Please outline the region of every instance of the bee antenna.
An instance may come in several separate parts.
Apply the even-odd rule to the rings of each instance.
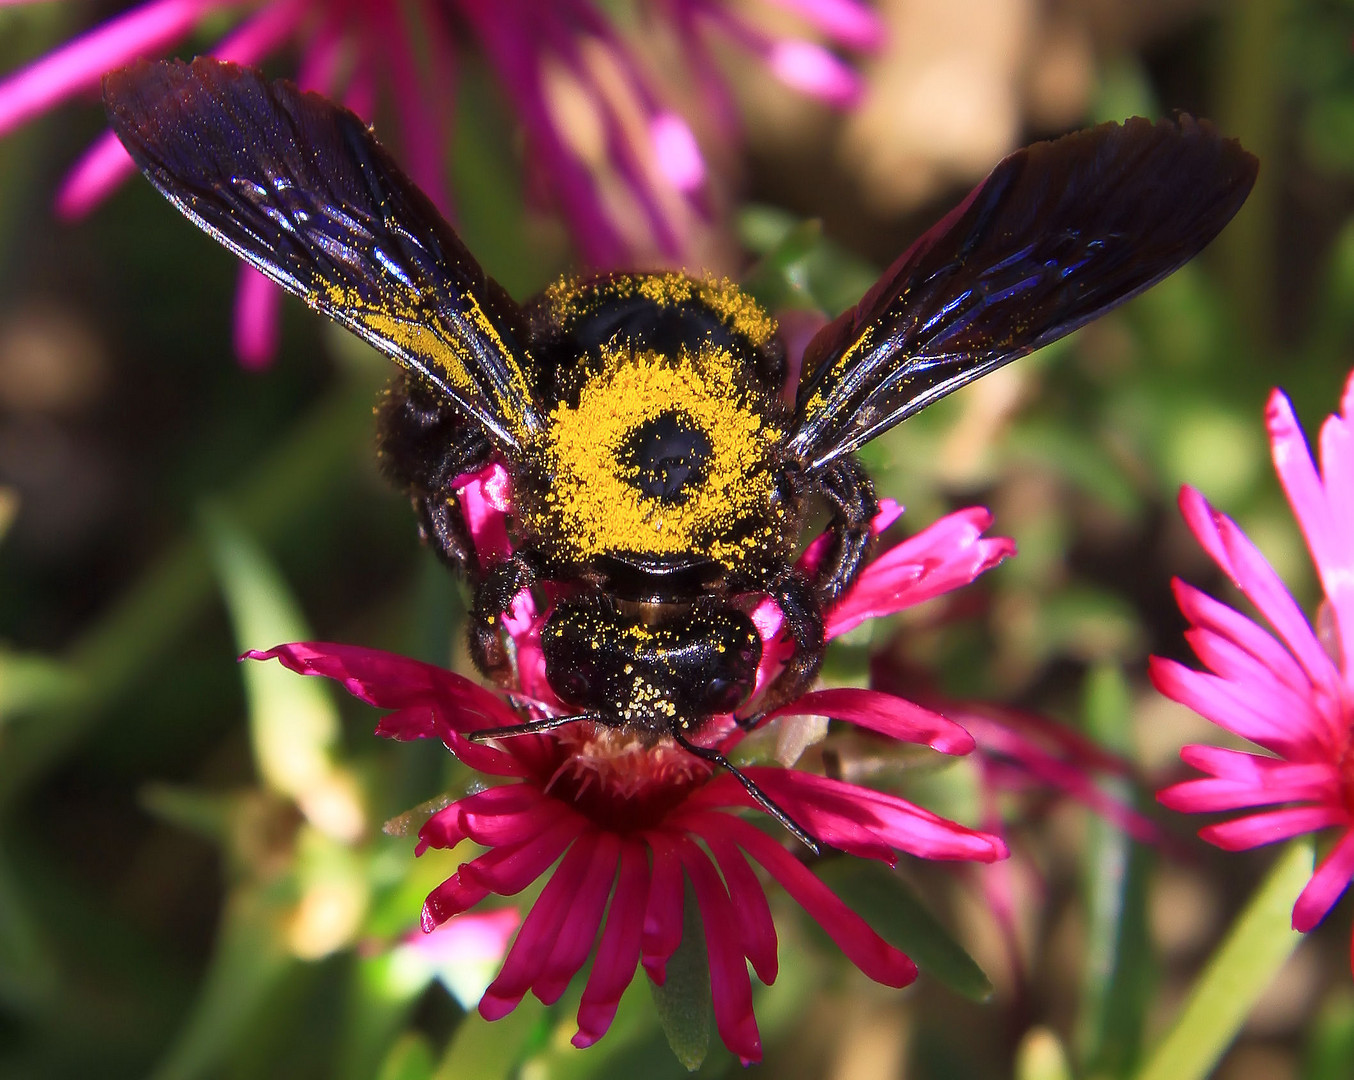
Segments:
[[[821,855],[821,843],[764,792],[762,788],[731,763],[720,750],[695,745],[681,735],[674,733],[672,737],[683,748],[694,755],[726,769],[744,788],[754,801],[816,855]]]
[[[471,732],[466,736],[472,742],[480,743],[493,739],[547,732],[571,723],[588,720],[600,722],[602,718],[596,713],[580,713],[578,714],[563,714],[501,727],[482,729]]]

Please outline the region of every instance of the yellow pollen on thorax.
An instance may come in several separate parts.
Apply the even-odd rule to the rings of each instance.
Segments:
[[[731,358],[721,350],[706,348],[676,357],[618,350],[604,355],[600,371],[582,387],[576,408],[562,402],[551,415],[541,452],[555,485],[535,512],[552,516],[554,529],[539,521],[535,532],[566,536],[573,557],[584,558],[612,551],[660,555],[696,551],[728,564],[741,560],[762,538],[735,527],[763,517],[772,490],[768,448],[778,440],[781,432],[755,409],[733,379]],[[674,411],[710,441],[702,478],[691,481],[683,501],[666,501],[643,492],[635,484],[635,467],[624,460],[626,443],[644,423]]]

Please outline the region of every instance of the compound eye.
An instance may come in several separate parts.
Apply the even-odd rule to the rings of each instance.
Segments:
[[[574,705],[586,705],[591,703],[593,687],[593,683],[587,672],[581,668],[576,667],[555,675],[551,680],[552,687],[562,700]]]
[[[711,712],[718,713],[734,711],[746,698],[749,688],[742,681],[723,677],[714,677],[709,680],[705,688],[705,705]]]
[[[710,439],[689,417],[675,411],[668,411],[646,421],[628,434],[619,459],[628,472],[627,480],[643,494],[665,503],[681,505],[705,479],[712,450]]]

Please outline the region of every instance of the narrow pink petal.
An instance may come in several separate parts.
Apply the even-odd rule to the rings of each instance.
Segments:
[[[282,289],[250,264],[241,264],[239,271],[235,297],[233,339],[234,349],[241,364],[246,370],[257,371],[268,367],[276,356],[280,338],[280,313]]]
[[[410,48],[407,22],[399,26],[388,25],[393,19],[405,20],[396,7],[394,14],[387,14],[379,20],[387,25],[372,28],[371,35],[382,48],[380,54],[401,125],[405,167],[410,176],[444,214],[449,214],[453,208],[447,187],[443,156],[447,143],[441,118],[449,114],[453,101],[438,101],[435,106],[429,99],[429,88],[420,84],[418,63]]]
[[[1309,542],[1326,595],[1336,612],[1341,628],[1343,671],[1354,671],[1354,489],[1354,430],[1348,417],[1330,416],[1322,426],[1320,441],[1323,485],[1333,535],[1322,546]]]
[[[1229,851],[1245,850],[1288,839],[1335,825],[1348,823],[1348,814],[1338,807],[1324,806],[1300,807],[1257,814],[1244,818],[1205,827],[1198,833],[1203,840]]]
[[[540,878],[580,836],[587,834],[586,823],[579,815],[570,814],[523,844],[495,848],[460,868],[458,873],[464,881],[480,885],[499,895],[515,895]]]
[[[419,842],[415,850],[415,855],[420,856],[430,849],[448,850],[456,847],[466,836],[462,823],[459,804],[453,803],[431,815],[418,832]]]
[[[419,831],[420,855],[425,848],[449,849],[468,836],[483,846],[490,847],[523,843],[539,833],[560,815],[559,802],[546,796],[533,784],[515,783],[496,786],[454,802],[431,816]]]
[[[617,874],[621,850],[621,841],[615,833],[598,833],[598,842],[580,888],[569,906],[567,917],[559,931],[542,972],[533,985],[533,993],[548,1006],[558,1000],[587,959],[597,941],[601,920]]]
[[[772,74],[787,85],[840,108],[847,108],[857,103],[862,93],[862,81],[855,71],[822,46],[808,40],[784,39],[774,43],[765,59]]]
[[[1195,743],[1181,748],[1181,762],[1216,777],[1261,785],[1281,780],[1287,784],[1316,784],[1320,778],[1333,789],[1340,783],[1339,766],[1330,761],[1294,762],[1221,746],[1205,746]]]
[[[1213,778],[1184,781],[1159,791],[1157,797],[1161,804],[1176,811],[1188,813],[1207,813],[1226,812],[1263,806],[1297,802],[1327,802],[1335,791],[1328,774],[1314,766],[1297,766],[1292,775],[1272,776],[1260,784],[1243,780]]]
[[[874,838],[892,848],[925,858],[944,860],[974,860],[988,862],[1007,857],[1007,848],[1000,838],[950,821],[893,795],[841,781],[794,770],[752,766],[743,771],[813,834],[834,847],[855,840],[857,829],[866,829]]]
[[[599,839],[598,834],[590,832],[579,837],[566,853],[524,921],[498,975],[485,992],[479,1004],[479,1012],[487,1021],[499,1019],[512,1011],[541,975],[560,934],[585,883]]]
[[[1256,713],[1251,703],[1221,679],[1206,673],[1195,671],[1175,661],[1156,656],[1149,658],[1149,677],[1158,691],[1223,728],[1285,757],[1317,756],[1323,748],[1322,732],[1313,732],[1310,726],[1291,728],[1280,718]]]
[[[243,65],[255,65],[265,56],[282,45],[297,29],[301,20],[311,5],[309,0],[271,0],[260,9],[257,14],[241,23],[210,50],[210,55],[218,59],[231,61]]]
[[[684,119],[670,110],[664,110],[654,115],[649,122],[649,139],[654,160],[663,177],[678,191],[689,194],[701,188],[706,178],[705,162],[693,132]]]
[[[681,941],[684,899],[683,874],[676,847],[671,838],[660,832],[652,831],[645,836],[652,852],[652,872],[643,925],[641,962],[652,981],[661,986],[665,980],[666,963]]]
[[[812,338],[826,323],[825,318],[817,313],[789,311],[778,315],[778,328],[781,338],[785,341],[787,353],[797,357],[796,364],[801,359],[804,348]],[[816,574],[833,541],[833,534],[825,530],[813,539],[796,562],[796,567],[810,577]],[[881,499],[879,509],[869,523],[872,537],[878,537],[903,514],[904,508],[893,499]],[[794,386],[797,377],[787,379],[787,385]]]
[[[849,795],[815,794],[812,803],[799,799],[795,793],[779,790],[775,779],[770,780],[771,788],[767,787],[767,777],[745,768],[745,773],[753,779],[793,818],[821,841],[844,853],[896,865],[897,855],[892,845],[880,835],[876,817]],[[691,830],[697,828],[687,814],[709,809],[740,808],[761,809],[731,776],[724,774],[716,776],[699,791],[690,797],[671,819],[673,824]],[[762,773],[782,773],[781,769],[765,769]]]
[[[753,1009],[751,986],[743,953],[735,929],[738,924],[735,911],[723,884],[706,854],[687,839],[680,842],[681,861],[693,884],[704,930],[711,982],[712,1002],[718,1031],[724,1044],[738,1056],[744,1065],[761,1060],[762,1049]]]
[[[1347,831],[1317,867],[1312,876],[1295,903],[1292,915],[1292,927],[1299,932],[1308,932],[1321,922],[1347,888],[1354,873],[1354,832]]]
[[[974,732],[980,754],[990,758],[996,755],[1010,761],[1023,781],[1033,780],[1043,787],[1072,797],[1123,831],[1144,843],[1154,843],[1160,839],[1159,831],[1151,821],[1128,805],[1112,797],[1096,783],[1094,770],[1100,770],[1100,760],[1106,757],[1103,751],[1098,751],[1092,761],[1077,751],[1077,757],[1064,757],[1051,753],[1015,728],[992,717],[963,713],[963,720]],[[1114,762],[1122,768],[1126,763]]]
[[[1343,722],[1337,717],[1328,719],[1320,707],[1328,700],[1308,684],[1305,694],[1294,690],[1276,678],[1272,670],[1228,639],[1202,628],[1194,628],[1186,632],[1185,637],[1201,661],[1258,715],[1278,719],[1281,725],[1308,733],[1312,742],[1318,745],[1328,745],[1331,738],[1343,739]]]
[[[1176,578],[1171,584],[1182,613],[1192,623],[1229,638],[1270,670],[1285,685],[1301,695],[1310,692],[1311,682],[1290,653],[1265,630],[1249,618]]]
[[[1291,595],[1264,558],[1231,519],[1211,507],[1196,490],[1186,487],[1181,490],[1180,508],[1197,540],[1270,623],[1312,681],[1333,697],[1339,692],[1339,677]]]
[[[843,634],[868,619],[896,613],[972,582],[976,577],[1015,553],[1015,544],[1007,538],[981,539],[982,532],[991,525],[991,515],[985,508],[973,507],[950,514],[871,560],[842,601],[825,615],[825,634],[830,639]]]
[[[428,933],[449,919],[469,909],[489,895],[489,890],[481,885],[466,882],[458,872],[440,884],[428,894],[421,913],[420,924],[423,932]]]
[[[378,735],[399,740],[439,737],[458,758],[477,771],[504,776],[522,776],[527,769],[511,753],[470,742],[459,733],[519,723],[520,718],[491,692],[454,673],[395,654],[354,646],[325,643],[292,643],[264,651],[250,650],[241,658],[259,660],[276,659],[299,674],[324,676],[340,682],[353,696],[376,707],[396,710],[383,717],[376,730]]]
[[[186,35],[206,12],[221,5],[221,0],[152,0],[98,26],[0,81],[0,135],[77,92],[97,90],[104,72],[125,65],[140,56],[157,52]]]
[[[469,961],[495,963],[501,960],[514,933],[521,923],[520,913],[512,906],[453,917],[430,931],[405,937],[404,943],[411,946],[422,956],[433,963],[452,963]]]
[[[121,182],[136,172],[135,164],[115,134],[108,130],[90,146],[71,169],[61,183],[55,198],[55,209],[58,216],[67,222],[84,216],[106,197]]]
[[[924,744],[942,753],[956,755],[968,754],[975,746],[973,738],[962,726],[933,711],[899,697],[879,691],[855,688],[835,688],[809,693],[768,714],[768,718],[789,715],[823,716],[848,722],[902,741]]]
[[[460,819],[468,838],[485,848],[519,843],[542,833],[555,822],[577,815],[572,808],[545,794],[531,782],[501,785],[462,800],[458,803]]]
[[[1346,631],[1341,635],[1345,671],[1354,670],[1354,501],[1347,487],[1354,483],[1354,450],[1345,420],[1339,416],[1330,416],[1321,429],[1322,476],[1318,474],[1302,431],[1287,397],[1276,389],[1268,402],[1266,416],[1275,467],[1316,565],[1325,593],[1335,608]]]
[[[572,1038],[573,1045],[580,1048],[592,1045],[604,1035],[612,1023],[621,997],[633,978],[639,961],[650,875],[647,855],[643,847],[633,842],[624,842],[621,849],[620,872],[592,969],[580,1003],[577,1018],[579,1031]]]
[[[777,880],[791,897],[822,927],[852,963],[871,979],[892,987],[906,986],[916,979],[916,965],[903,953],[886,942],[856,913],[849,908],[798,860],[772,838],[744,821],[733,819],[732,823],[725,826],[729,835]]]
[[[698,830],[698,835],[705,840],[727,885],[744,952],[761,982],[766,985],[774,983],[778,970],[778,942],[773,918],[763,887],[738,847],[720,830],[708,827]],[[701,825],[712,825],[718,818],[721,822],[727,815],[702,815]]]

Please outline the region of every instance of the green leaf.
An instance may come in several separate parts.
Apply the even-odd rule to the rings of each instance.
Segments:
[[[259,890],[239,889],[227,900],[211,962],[189,1016],[150,1080],[189,1080],[219,1073],[220,1064],[238,1048],[271,993],[298,963],[288,956],[276,924],[276,909]]]
[[[300,678],[275,663],[245,662],[241,668],[247,691],[254,755],[261,776],[272,789],[301,801],[324,783],[331,771],[330,755],[338,739],[339,719],[323,680]],[[285,583],[263,552],[219,507],[207,506],[201,515],[215,569],[231,616],[240,650],[268,648],[281,643],[306,640],[310,635]]]
[[[0,647],[0,724],[13,716],[26,713],[36,708],[41,708],[69,693],[76,673],[59,661],[39,654],[15,652]]]
[[[499,1020],[491,1022],[484,1019],[476,1012],[467,1013],[455,1031],[434,1074],[434,1080],[496,1080],[514,1075],[516,1067],[535,1045],[547,1027],[548,1015],[546,1008],[534,997],[527,995],[513,1012]]]
[[[164,821],[207,838],[215,843],[224,844],[229,838],[234,817],[239,801],[238,797],[200,789],[164,783],[152,783],[143,787],[138,801],[148,813]]]
[[[376,1076],[378,1080],[431,1080],[435,1064],[433,1051],[426,1037],[416,1032],[407,1032],[394,1044]]]
[[[57,1003],[60,980],[56,957],[47,930],[34,915],[31,904],[21,888],[22,877],[16,871],[8,851],[0,847],[0,1001],[11,1016]]]
[[[1151,1055],[1136,1080],[1200,1080],[1209,1074],[1234,1038],[1257,1000],[1303,937],[1291,928],[1291,907],[1313,872],[1313,844],[1310,838],[1291,844],[1241,913],[1194,986],[1174,1026]]]
[[[889,943],[907,953],[924,972],[970,1000],[984,1001],[992,994],[992,986],[982,969],[924,906],[900,876],[880,863],[857,859],[838,859],[817,869],[819,877]]]
[[[1354,1057],[1354,994],[1346,985],[1331,992],[1309,1028],[1299,1080],[1347,1080]]]
[[[706,943],[698,905],[691,882],[685,882],[682,941],[668,962],[663,986],[650,985],[659,1020],[670,1047],[683,1066],[693,1072],[700,1067],[708,1052],[713,1015]]]

